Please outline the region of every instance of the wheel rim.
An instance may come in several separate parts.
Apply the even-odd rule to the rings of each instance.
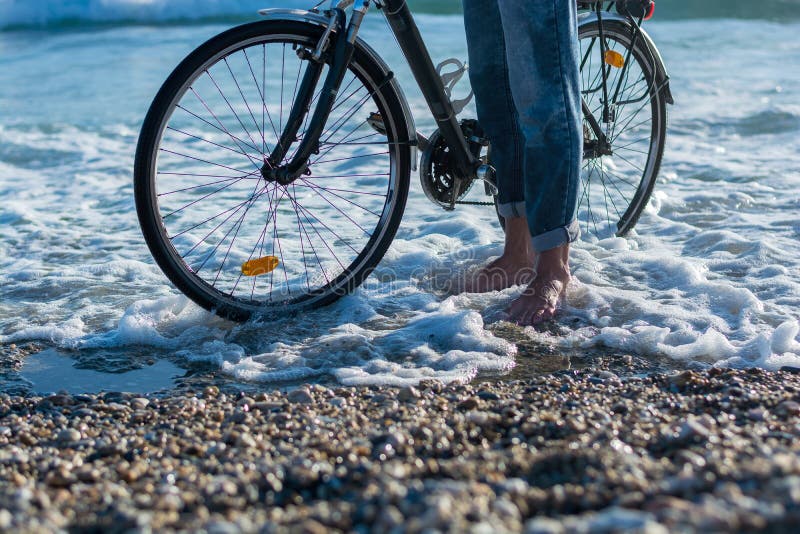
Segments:
[[[649,197],[657,172],[662,142],[660,138],[661,112],[660,92],[653,85],[648,59],[637,46],[623,68],[614,67],[606,63],[600,51],[599,31],[595,28],[581,35],[580,44],[581,58],[581,88],[582,96],[610,141],[611,155],[596,155],[584,158],[578,204],[578,218],[584,235],[601,238],[625,235],[635,224]],[[604,28],[606,49],[624,59],[628,58],[627,45],[630,37],[620,35],[611,28]],[[608,87],[608,100],[616,103],[614,120],[604,124],[602,119],[603,95],[601,80],[602,67],[610,72]],[[587,147],[597,139],[584,119],[584,142]]]
[[[240,309],[256,310],[278,305],[309,304],[333,293],[351,290],[354,276],[361,273],[387,228],[398,194],[397,150],[392,147],[397,134],[391,123],[385,135],[375,132],[365,119],[376,110],[387,118],[386,105],[379,88],[356,64],[346,76],[318,150],[310,162],[311,173],[286,186],[266,181],[259,171],[278,139],[296,94],[306,63],[294,53],[294,46],[312,47],[315,41],[298,36],[274,35],[237,43],[214,55],[192,74],[176,94],[164,116],[157,142],[157,154],[152,166],[154,207],[161,221],[162,237],[172,261],[210,300]],[[275,257],[278,267],[259,276],[246,276],[241,268],[250,261]],[[309,123],[306,119],[298,137],[302,136]]]

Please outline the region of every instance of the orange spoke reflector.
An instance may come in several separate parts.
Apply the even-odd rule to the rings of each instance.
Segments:
[[[269,256],[261,258],[248,261],[243,264],[241,268],[242,274],[245,276],[258,276],[270,273],[271,272],[276,269],[280,262],[278,258],[273,256]]]
[[[624,56],[620,53],[616,51],[612,50],[607,50],[605,54],[605,63],[612,66],[617,68],[621,68],[625,65],[625,61]]]

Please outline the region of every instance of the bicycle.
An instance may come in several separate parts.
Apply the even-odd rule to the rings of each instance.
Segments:
[[[158,265],[176,286],[199,305],[229,319],[244,321],[256,315],[271,318],[328,304],[358,287],[380,262],[393,239],[404,212],[412,170],[419,170],[422,187],[429,199],[449,211],[463,202],[472,185],[481,182],[489,198],[497,195],[490,145],[474,119],[457,120],[470,98],[451,100],[452,89],[467,69],[459,60],[447,60],[435,68],[405,0],[331,0],[328,9],[320,10],[322,2],[310,10],[262,9],[263,20],[235,27],[210,39],[183,60],[160,88],[144,120],[137,148],[134,172],[135,200],[143,235]],[[652,192],[663,155],[666,130],[666,105],[673,103],[667,72],[657,48],[641,24],[651,13],[653,0],[578,0],[584,121],[584,170],[579,212],[583,229],[590,235],[625,235],[634,227]],[[419,132],[397,79],[377,53],[357,35],[372,4],[382,11],[439,128],[429,138]],[[605,217],[597,215],[598,204],[605,208]]]

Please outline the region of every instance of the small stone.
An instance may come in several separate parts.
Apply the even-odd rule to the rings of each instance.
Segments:
[[[75,477],[68,471],[61,468],[60,470],[54,471],[48,474],[45,478],[45,483],[49,486],[59,488],[69,487],[71,485],[76,481]]]
[[[128,407],[124,405],[117,402],[112,402],[107,404],[103,408],[104,410],[109,412],[116,413],[128,410]]]
[[[131,400],[131,406],[137,410],[141,410],[146,409],[150,402],[147,398],[142,397],[138,397]]]
[[[693,371],[689,370],[667,377],[670,384],[679,388],[684,387],[695,382],[697,377]]]
[[[70,406],[75,403],[74,399],[68,394],[58,394],[50,396],[46,400],[55,406]]]
[[[82,482],[87,483],[93,483],[101,479],[101,474],[98,469],[90,468],[84,468],[76,473],[77,478]]]
[[[32,446],[38,444],[38,439],[33,436],[27,432],[20,432],[18,440],[23,444],[28,446]]]
[[[253,406],[256,402],[253,398],[246,396],[241,397],[237,402],[237,406],[240,407],[244,409],[248,409]]]
[[[528,521],[525,526],[525,534],[561,534],[565,532],[565,528],[562,522],[553,519],[541,517],[543,518],[535,518]]]
[[[252,405],[251,407],[253,410],[257,410],[263,412],[268,412],[282,408],[283,404],[278,402],[260,401]]]
[[[412,402],[420,398],[420,394],[418,390],[412,386],[408,386],[401,389],[397,395],[397,399],[401,402]]]
[[[313,519],[305,519],[300,526],[299,531],[305,534],[327,534],[329,531],[325,526]]]
[[[708,438],[710,434],[708,428],[702,425],[698,422],[692,419],[689,419],[680,426],[678,438],[683,441],[686,441],[698,438],[704,440]]]
[[[208,534],[236,534],[240,532],[240,530],[234,523],[226,521],[217,520],[209,523],[205,529]]]
[[[748,411],[748,419],[755,421],[764,421],[768,415],[768,411],[762,408],[755,408]]]
[[[616,402],[612,407],[612,412],[620,414],[624,414],[628,413],[629,410],[627,405],[623,402]]]
[[[13,516],[8,510],[4,509],[0,509],[0,530],[6,531],[10,529],[13,521]]]
[[[242,447],[250,448],[254,448],[258,445],[255,440],[249,433],[245,432],[240,435],[237,440],[237,446]]]
[[[77,430],[72,428],[68,428],[60,431],[56,437],[56,441],[61,444],[71,444],[81,440],[81,433]]]
[[[331,398],[335,395],[333,391],[325,386],[320,384],[313,384],[310,386],[310,390],[315,392],[322,396]]]
[[[218,396],[220,392],[218,387],[216,386],[207,386],[203,391],[203,396],[206,397],[213,398]]]
[[[479,405],[478,400],[473,397],[468,398],[462,401],[457,405],[457,409],[464,411],[468,411],[476,409]]]
[[[298,388],[288,393],[287,398],[290,402],[298,404],[311,404],[314,402],[314,398],[307,389],[303,388]]]
[[[237,409],[227,418],[227,422],[238,424],[248,422],[249,418],[248,412],[246,412],[241,409]]]
[[[507,499],[503,498],[498,498],[492,505],[493,510],[498,514],[498,516],[506,519],[511,518],[518,521],[520,518],[520,512],[518,507],[514,503]]]
[[[676,458],[688,464],[697,469],[703,468],[706,464],[706,460],[700,455],[687,449],[685,449],[678,452]]]
[[[782,402],[776,406],[775,410],[776,414],[786,417],[789,416],[794,416],[800,414],[800,403],[791,400],[787,400]]]

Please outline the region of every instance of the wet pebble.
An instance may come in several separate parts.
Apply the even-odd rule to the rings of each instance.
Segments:
[[[310,384],[285,393],[231,394],[211,385],[198,394],[141,397],[117,393],[65,398],[0,396],[0,471],[8,485],[0,491],[0,531],[123,531],[314,532],[346,531],[563,532],[646,532],[791,530],[800,499],[800,407],[797,402],[800,374],[711,369],[634,378],[601,370],[538,376],[526,381],[444,385],[435,381],[405,388],[329,388]]]
[[[71,428],[59,431],[56,437],[56,441],[60,444],[65,445],[69,445],[81,440],[82,436],[79,430]]]
[[[288,392],[287,398],[290,402],[298,404],[310,404],[314,402],[314,399],[310,392],[305,388],[299,388]]]

